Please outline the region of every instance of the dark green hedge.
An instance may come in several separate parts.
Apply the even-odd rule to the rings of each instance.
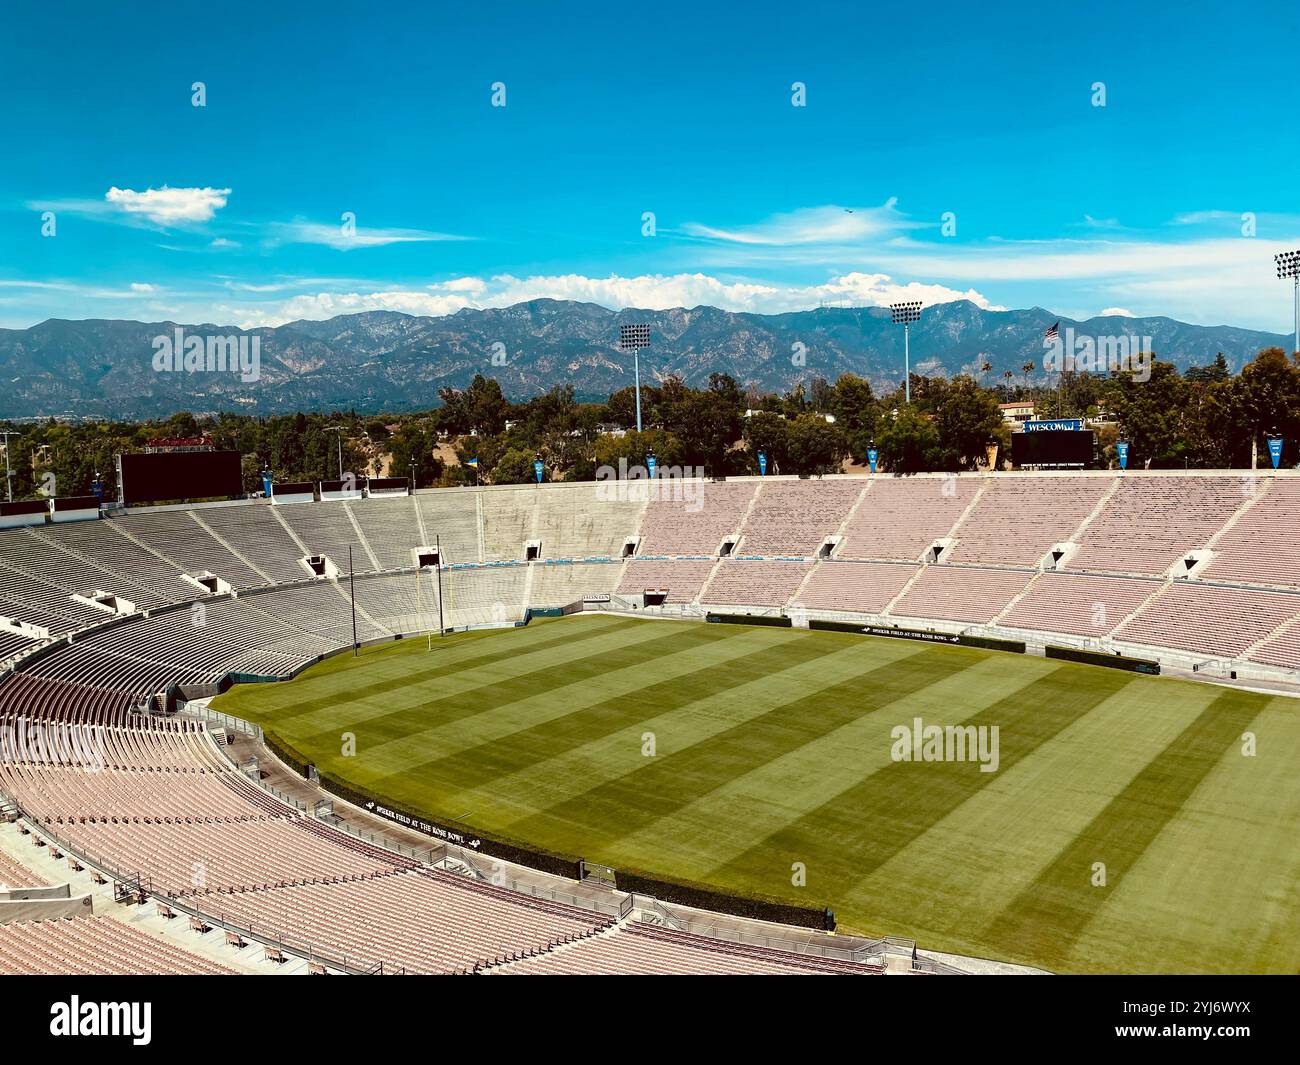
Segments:
[[[379,794],[362,791],[346,781],[330,773],[320,773],[320,785],[327,791],[363,809],[373,802],[406,818],[411,823],[393,822],[414,831],[418,831],[436,841],[445,841],[468,847],[460,841],[479,840],[480,846],[471,850],[517,864],[523,865],[574,880],[580,879],[580,861],[578,857],[545,850],[503,837],[493,835],[455,821],[433,818],[401,802]]]
[[[1153,675],[1160,675],[1161,669],[1158,662],[1065,647],[1047,646],[1045,650],[1046,657],[1066,660]]]
[[[988,637],[962,635],[958,638],[961,645],[1022,654],[1026,652],[1026,644],[1022,641],[1007,640]]]
[[[791,618],[782,616],[707,613],[706,621],[712,623],[723,623],[772,626],[779,627],[792,627]]]
[[[771,922],[830,931],[835,929],[834,913],[828,908],[802,907],[764,896],[726,893],[710,887],[689,882],[665,880],[638,873],[615,870],[616,886],[620,891],[648,895],[665,902]]]
[[[865,623],[857,622],[815,619],[809,619],[809,629],[855,633],[862,635]]]
[[[308,762],[306,757],[272,733],[264,730],[263,739],[265,746],[296,773],[305,779],[308,775]]]

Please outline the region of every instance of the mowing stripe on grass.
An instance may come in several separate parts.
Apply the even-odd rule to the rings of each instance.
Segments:
[[[881,665],[847,681],[817,689],[680,752],[654,760],[632,772],[599,784],[573,799],[547,809],[517,826],[520,833],[545,831],[546,823],[557,820],[584,825],[591,855],[597,855],[600,849],[709,793],[741,773],[747,772],[794,746],[811,741],[870,711],[931,685],[935,679],[935,665],[920,647],[905,659]]]
[[[635,700],[623,697],[605,698],[591,706],[581,707],[558,718],[531,726],[471,749],[417,765],[412,771],[427,779],[445,779],[464,789],[482,787],[520,768],[573,750],[591,739],[612,734],[645,721],[647,704],[657,707],[681,706],[698,699],[711,697],[753,676],[758,667],[782,669],[782,663],[798,664],[828,655],[833,648],[814,640],[800,639],[774,649],[769,635],[739,628],[742,638],[730,642],[745,646],[757,642],[760,646],[745,653],[703,663],[684,675],[668,677],[642,686]],[[688,632],[676,631],[672,639],[685,654],[698,646],[698,638]],[[648,652],[654,641],[629,650],[631,657],[661,663],[663,655]],[[601,679],[608,667],[601,663]]]
[[[792,860],[807,861],[812,839],[833,839],[836,846],[818,862],[817,881],[823,892],[843,893],[911,843],[993,780],[997,774],[982,772],[974,762],[894,762],[870,774],[828,802],[767,837],[709,874],[711,879],[731,884],[751,882],[761,891],[790,894],[789,867]],[[1129,683],[1129,676],[1099,674],[1090,688],[1079,684],[1077,670],[1062,666],[962,721],[964,726],[998,726],[1000,730],[1000,768],[1007,769],[1033,753],[1042,744]],[[893,722],[910,726],[910,719]]]
[[[478,789],[461,793],[452,801],[464,808],[471,804],[500,810],[509,817],[519,818],[577,796],[590,787],[593,779],[614,776],[643,766],[642,733],[651,732],[656,738],[657,756],[670,755],[817,688],[862,675],[865,670],[897,660],[916,652],[901,641],[885,640],[866,643],[853,637],[848,644],[827,642],[828,655],[756,675],[744,683],[676,709],[639,701],[644,682],[628,676],[623,683],[637,685],[622,696],[639,702],[643,716],[628,729],[619,730],[495,780],[490,790]],[[618,690],[608,693],[612,699],[620,696]],[[657,839],[652,846],[664,846],[664,840]]]
[[[1042,745],[1030,757],[995,775],[992,782],[835,900],[842,919],[870,931],[892,929],[919,942],[948,942],[956,952],[989,954],[989,944],[979,937],[985,925],[1028,885],[1118,792],[1218,696],[1217,688],[1151,678],[1138,678]],[[1075,667],[1080,685],[1090,682],[1087,667]]]
[[[627,697],[610,696],[608,681],[612,677],[639,694],[645,690],[648,668],[666,684],[718,670],[724,662],[746,656],[756,644],[765,651],[771,635],[737,628],[715,630],[706,641],[678,628],[661,630],[656,639],[622,646],[591,668],[598,669],[599,685],[573,673],[562,674],[554,684],[540,688],[536,685],[469,718],[456,718],[370,749],[370,756],[378,756],[388,773],[426,782],[452,773],[443,783],[458,787],[459,774],[475,772],[474,764],[484,756],[500,761],[508,749],[518,749],[517,738],[526,733],[533,740],[569,719],[589,712],[592,706],[628,704]],[[525,747],[517,763],[490,771],[490,779],[536,761]],[[430,750],[439,752],[436,759],[427,759]]]
[[[700,879],[729,858],[739,855],[760,835],[773,832],[834,797],[868,773],[890,765],[891,729],[895,718],[881,707],[723,784],[717,791],[617,842],[616,858],[660,851],[689,869],[689,877]],[[1020,669],[1009,671],[1001,655],[981,659],[965,669],[947,669],[934,683],[905,697],[906,713],[956,724],[979,711],[982,704],[971,699],[971,693],[978,690],[984,703],[1011,696],[1058,666],[1042,658],[1019,660]],[[735,824],[745,824],[745,836],[736,835]],[[871,641],[876,644],[900,642],[883,639]]]
[[[1113,888],[1139,859],[1259,711],[1259,702],[1227,691],[1207,707],[1137,775],[990,925],[988,937],[1004,946],[1010,956],[1036,956],[1050,964],[1065,957],[1094,914],[1105,904]],[[1093,862],[1105,863],[1106,886],[1093,887],[1091,879]]]
[[[1232,743],[1163,831],[1115,886],[1104,907],[1095,914],[1060,967],[1068,971],[1207,971],[1225,973],[1300,973],[1300,851],[1296,844],[1296,826],[1300,826],[1300,790],[1293,787],[1300,762],[1300,706],[1294,699],[1278,698],[1265,706],[1246,729],[1258,739],[1256,754],[1246,755],[1241,746]]]
[[[459,699],[462,704],[480,695],[487,710],[520,697],[522,692],[545,691],[567,683],[566,676],[589,678],[599,673],[599,663],[622,652],[628,643],[623,633],[604,630],[536,654],[432,674],[424,673],[418,681],[396,686],[388,684],[382,693],[369,692],[351,697],[346,704],[348,717],[341,719],[339,697],[317,699],[315,711],[299,714],[293,724],[298,735],[309,736],[307,729],[319,729],[319,735],[327,741],[341,723],[352,731],[363,725],[374,734],[408,734],[438,720],[435,711]],[[660,642],[672,635],[666,631],[659,636]],[[502,692],[514,692],[507,699]],[[725,638],[725,633],[712,639]]]
[[[349,697],[355,700],[384,695],[420,682],[424,678],[442,678],[504,662],[526,664],[532,655],[546,653],[557,648],[577,647],[589,640],[599,639],[636,625],[637,620],[626,620],[608,624],[603,624],[588,631],[573,628],[531,641],[511,642],[490,642],[477,654],[468,653],[484,640],[455,641],[441,646],[434,652],[408,651],[404,645],[398,653],[428,657],[419,669],[410,663],[403,663],[404,668],[393,668],[393,675],[349,688],[344,678],[351,669],[361,668],[367,680],[390,663],[368,659],[351,659],[348,667],[322,668],[332,665],[333,659],[305,671],[291,690],[297,700],[276,707],[276,717],[286,720],[300,714],[310,713],[320,706],[322,698],[336,698],[340,687],[346,687]],[[453,658],[444,657],[445,649],[460,653]]]

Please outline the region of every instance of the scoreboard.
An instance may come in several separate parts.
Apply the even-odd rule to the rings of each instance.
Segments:
[[[1064,429],[1051,431],[1033,431],[1012,434],[1012,456],[1014,465],[1021,468],[1060,469],[1082,469],[1093,468],[1096,463],[1095,433],[1089,430],[1074,430]]]
[[[130,507],[135,504],[236,497],[242,494],[241,457],[238,451],[201,451],[179,450],[137,454],[122,454],[118,456],[118,481],[121,505]]]

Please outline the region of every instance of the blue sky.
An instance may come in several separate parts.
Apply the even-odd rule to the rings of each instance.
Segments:
[[[106,317],[261,325],[383,307],[430,315],[548,295],[616,306],[713,306],[771,312],[819,305],[972,298],[989,307],[1041,306],[1078,318],[1108,309],[1289,331],[1291,293],[1273,274],[1272,253],[1300,246],[1300,89],[1288,59],[1300,45],[1300,11],[1294,3],[1186,3],[1167,15],[1112,3],[893,5],[886,11],[855,3],[449,4],[40,4],[7,2],[0,44],[0,325],[22,327],[45,319]],[[192,106],[193,83],[205,84],[206,107]],[[493,83],[505,84],[505,107],[492,107]],[[795,82],[806,86],[806,106],[792,106]]]

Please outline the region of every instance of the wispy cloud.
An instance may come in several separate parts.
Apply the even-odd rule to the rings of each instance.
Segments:
[[[345,227],[341,225],[297,221],[288,223],[272,223],[269,230],[273,243],[322,245],[340,250],[383,246],[397,244],[468,240],[473,238],[457,235],[414,229],[391,228]]]
[[[689,221],[682,226],[682,232],[692,237],[733,244],[780,247],[799,245],[851,244],[880,238],[909,229],[921,228],[923,224],[909,220],[896,209],[896,197],[877,207],[849,207],[830,205],[806,208],[771,216],[760,223],[730,227]]]

